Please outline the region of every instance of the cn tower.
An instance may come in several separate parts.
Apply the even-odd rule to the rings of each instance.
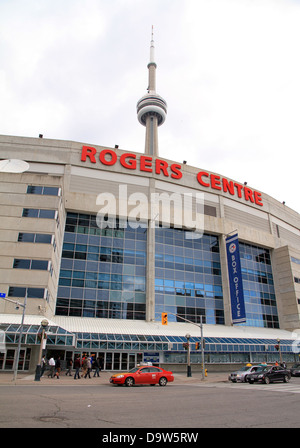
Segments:
[[[150,51],[150,60],[148,64],[149,78],[148,93],[139,100],[137,104],[137,114],[139,122],[146,128],[145,153],[154,156],[158,156],[158,126],[162,125],[166,119],[167,109],[167,103],[163,98],[156,93],[156,69],[157,65],[155,61],[154,52],[153,25],[152,28],[152,33]]]

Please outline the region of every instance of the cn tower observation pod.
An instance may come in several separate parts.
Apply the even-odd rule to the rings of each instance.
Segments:
[[[137,104],[137,116],[138,120],[142,125],[146,126],[146,120],[147,116],[153,116],[153,115],[157,116],[157,125],[160,126],[165,122],[167,113],[167,104],[165,100],[160,96],[155,93],[148,93],[139,100]]]

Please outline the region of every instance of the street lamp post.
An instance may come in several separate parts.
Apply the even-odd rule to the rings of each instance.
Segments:
[[[200,321],[201,339],[201,350],[202,368],[202,380],[206,379],[205,378],[205,365],[204,348],[203,330],[203,326],[202,315],[200,317]]]
[[[27,300],[27,290],[26,288],[26,293],[24,299],[24,303],[21,303],[17,301],[9,299],[5,297],[5,293],[1,293],[1,298],[2,298],[7,301],[16,305],[16,309],[20,309],[18,308],[21,307],[23,308],[21,323],[19,331],[19,337],[17,351],[14,361],[13,372],[13,376],[12,381],[16,381],[19,361],[20,352],[21,346],[21,342],[23,334],[23,328],[25,315]]]
[[[282,364],[282,356],[280,342],[281,342],[279,338],[277,338],[278,347],[280,359],[280,364]]]
[[[19,337],[17,353],[15,360],[14,369],[13,381],[16,381],[17,377],[17,375],[19,360],[21,346],[21,342],[23,334],[23,328],[25,315],[27,300],[27,288],[23,304],[19,303],[17,303],[17,306],[19,306],[23,307],[22,317],[21,324],[19,332]]]
[[[43,319],[41,323],[42,329],[41,339],[39,355],[38,363],[36,367],[35,377],[35,381],[40,381],[41,373],[41,361],[42,357],[43,345],[44,337],[46,329],[49,323],[46,319]]]
[[[187,377],[191,377],[192,375],[191,371],[190,354],[190,343],[189,341],[191,336],[189,335],[191,334],[186,334],[185,336],[187,340]]]

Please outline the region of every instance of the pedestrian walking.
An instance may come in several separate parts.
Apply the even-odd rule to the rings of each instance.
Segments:
[[[71,358],[70,357],[67,361],[67,367],[66,376],[73,376],[72,374],[72,370],[73,362]]]
[[[78,355],[75,359],[74,363],[75,371],[74,379],[80,379],[80,373],[81,363],[80,358]]]
[[[100,376],[100,374],[99,373],[101,369],[101,360],[99,356],[97,359],[96,358],[94,363],[95,371],[93,377],[96,377],[96,374],[99,378]]]
[[[46,366],[46,360],[45,355],[44,355],[41,360],[41,373],[40,377],[44,377],[43,376]]]
[[[84,378],[87,378],[87,375],[90,379],[91,378],[90,374],[92,366],[91,362],[91,358],[89,356],[87,359],[87,370],[85,375]]]
[[[81,377],[84,377],[86,375],[87,371],[87,357],[83,357],[85,358],[82,358],[82,373]]]
[[[49,379],[49,377],[53,378],[54,374],[55,366],[55,362],[53,357],[51,357],[49,361],[49,365],[50,369],[48,376]]]
[[[55,363],[55,367],[56,371],[55,375],[57,378],[58,380],[59,378],[59,377],[61,370],[61,363],[59,355]]]

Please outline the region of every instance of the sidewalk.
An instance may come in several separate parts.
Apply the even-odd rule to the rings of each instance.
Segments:
[[[94,372],[91,373],[91,378],[82,378],[74,380],[74,376],[66,376],[65,371],[62,372],[59,379],[55,378],[48,378],[48,371],[46,371],[44,376],[39,381],[35,381],[35,374],[22,373],[18,373],[16,381],[12,381],[13,377],[13,372],[0,372],[0,386],[9,385],[33,385],[31,384],[40,385],[49,385],[57,386],[61,385],[65,386],[69,385],[76,386],[77,384],[86,385],[110,385],[109,380],[111,375],[119,372],[106,371],[100,372],[100,377],[93,377]],[[228,374],[229,373],[223,372],[208,373],[207,377],[203,381],[201,372],[192,373],[192,377],[187,377],[186,373],[174,373],[174,384],[199,383],[205,384],[206,383],[227,382]]]

